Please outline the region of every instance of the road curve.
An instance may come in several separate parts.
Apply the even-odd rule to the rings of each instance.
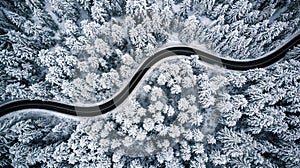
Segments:
[[[138,69],[133,76],[128,84],[117,94],[112,98],[105,102],[101,104],[87,107],[69,105],[61,103],[51,101],[33,100],[18,100],[9,102],[4,104],[0,106],[0,117],[10,113],[18,110],[29,109],[43,109],[58,112],[60,113],[74,116],[89,117],[97,116],[108,112],[114,109],[118,106],[130,95],[147,71],[156,63],[162,59],[173,56],[183,55],[188,57],[192,55],[198,55],[200,60],[213,65],[217,65],[226,69],[241,71],[243,71],[255,68],[261,68],[266,67],[278,61],[284,57],[287,51],[295,45],[300,44],[300,33],[296,33],[291,39],[281,46],[273,51],[257,59],[249,60],[233,60],[222,58],[198,49],[185,46],[180,46],[170,47],[157,52],[153,55],[145,60]]]

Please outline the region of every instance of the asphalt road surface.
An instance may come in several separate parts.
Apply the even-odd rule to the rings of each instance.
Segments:
[[[271,52],[257,59],[249,60],[234,60],[222,58],[198,49],[185,46],[178,46],[166,48],[156,53],[150,57],[145,60],[135,73],[134,75],[124,89],[119,92],[113,97],[103,104],[87,107],[74,106],[56,102],[51,101],[33,100],[19,100],[11,101],[0,106],[0,117],[15,111],[26,109],[43,109],[61,113],[74,116],[89,117],[97,116],[108,112],[114,109],[118,106],[130,95],[147,71],[155,64],[159,61],[165,58],[175,56],[186,56],[197,55],[199,56],[199,60],[207,63],[213,65],[217,65],[226,69],[241,71],[243,71],[255,68],[261,68],[266,67],[278,61],[283,58],[288,50],[300,42],[300,33],[298,33],[283,45]]]

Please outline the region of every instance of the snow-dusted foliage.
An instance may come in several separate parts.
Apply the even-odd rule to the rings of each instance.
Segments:
[[[299,27],[299,3],[292,1],[287,3],[279,2],[233,1],[200,1],[186,0],[182,1],[164,0],[160,2],[141,0],[84,1],[80,0],[51,0],[23,1],[13,2],[5,0],[0,3],[1,9],[0,39],[1,45],[0,59],[1,79],[0,87],[1,101],[26,98],[33,99],[45,99],[56,100],[68,103],[98,102],[106,99],[116,93],[124,81],[131,77],[138,64],[155,51],[159,47],[167,42],[178,40],[185,44],[196,43],[204,44],[207,48],[227,57],[241,59],[258,57],[282,43],[288,35],[296,31]],[[130,55],[137,64],[121,64],[122,55]],[[180,86],[174,86],[173,92],[180,93]],[[91,84],[90,77],[97,79]]]
[[[229,71],[224,73],[219,73],[200,64],[194,59],[179,59],[162,63],[147,76],[144,84],[121,107],[115,111],[94,119],[84,119],[78,122],[54,117],[32,117],[22,118],[26,113],[18,118],[12,118],[1,121],[1,137],[2,165],[14,165],[54,167],[64,167],[68,166],[77,167],[108,167],[112,166],[121,167],[242,167],[295,167],[300,164],[298,159],[299,153],[298,137],[299,123],[298,108],[299,101],[297,92],[299,88],[298,80],[299,72],[299,60],[295,59],[299,53],[297,46],[287,54],[287,59],[266,69],[256,69],[241,73]],[[181,93],[172,92],[172,87],[180,85]],[[184,85],[187,81],[186,77],[190,78],[190,84]],[[202,96],[206,92],[211,93]]]
[[[213,166],[246,167],[297,167],[300,163],[298,158],[299,156],[299,104],[299,68],[300,63],[297,55],[299,55],[299,45],[288,53],[285,60],[271,67],[264,69],[256,69],[241,73],[233,73],[231,72],[226,75],[229,82],[227,98],[224,103],[227,108],[221,109],[221,119],[215,134],[215,140],[207,146],[211,151],[209,160]],[[246,79],[241,83],[242,78]]]
[[[300,148],[299,144],[300,78],[300,46],[298,45],[288,52],[285,59],[267,68],[249,70],[245,72],[226,71],[219,68],[207,67],[197,60],[197,55],[185,60],[180,57],[175,60],[162,62],[140,81],[140,85],[118,109],[98,118],[76,120],[39,111],[16,113],[0,119],[0,167],[171,167],[300,167]],[[54,100],[69,104],[104,101],[118,91],[130,79],[141,62],[154,53],[159,47],[177,42],[184,44],[200,44],[224,57],[239,59],[257,58],[273,49],[287,40],[291,34],[299,30],[299,5],[298,1],[210,0],[164,0],[160,1],[144,0],[24,0],[16,1],[2,0],[0,6],[0,102],[18,99],[31,99]]]
[[[71,135],[74,131],[78,122],[72,119],[50,115],[42,111],[28,111],[26,112],[21,112],[15,113],[7,117],[1,118],[0,127],[0,167],[41,167],[49,162],[47,167],[55,167],[60,166],[51,160],[52,154],[56,149],[57,151],[60,144],[69,139]]]
[[[144,78],[149,79],[141,86],[143,89],[130,96],[123,106],[115,111],[93,119],[83,119],[79,122],[75,121],[69,121],[53,120],[55,117],[43,118],[38,118],[38,121],[47,119],[56,123],[49,123],[49,126],[39,125],[35,118],[12,119],[13,123],[6,123],[10,120],[4,120],[3,138],[11,138],[7,130],[11,130],[16,134],[17,142],[14,141],[5,148],[8,152],[3,154],[3,158],[7,158],[4,164],[31,166],[36,165],[48,167],[66,166],[85,167],[97,167],[101,165],[102,167],[119,166],[134,166],[149,167],[152,163],[152,166],[159,167],[164,166],[169,167],[189,165],[191,160],[195,157],[199,160],[207,160],[203,143],[206,135],[201,132],[206,129],[203,123],[203,117],[198,105],[195,88],[196,88],[196,78],[193,71],[190,60],[177,60],[165,62],[160,66],[152,71],[150,75]],[[164,74],[168,79],[168,84],[162,85],[157,83],[160,77],[158,74]],[[180,93],[172,93],[173,86],[183,86]],[[32,153],[22,152],[30,147]],[[39,140],[39,143],[32,146],[27,146],[34,142]],[[76,128],[72,125],[76,124]],[[48,140],[48,136],[52,141]]]

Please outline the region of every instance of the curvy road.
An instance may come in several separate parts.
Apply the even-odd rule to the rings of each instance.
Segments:
[[[178,46],[166,48],[157,52],[153,55],[145,60],[139,67],[130,81],[125,87],[112,98],[105,102],[99,105],[95,105],[88,107],[68,105],[66,104],[51,101],[33,100],[19,100],[13,101],[3,104],[0,108],[0,117],[12,112],[19,110],[28,109],[43,109],[61,113],[74,116],[88,117],[97,116],[108,112],[114,109],[122,103],[130,94],[135,88],[139,82],[145,74],[154,64],[163,59],[168,57],[177,56],[185,56],[198,55],[199,60],[207,63],[213,65],[217,65],[226,69],[241,71],[247,70],[255,68],[261,68],[266,67],[278,61],[283,58],[288,50],[300,42],[300,34],[298,31],[291,39],[281,46],[273,51],[257,59],[249,60],[233,60],[222,58],[198,49],[185,46]]]

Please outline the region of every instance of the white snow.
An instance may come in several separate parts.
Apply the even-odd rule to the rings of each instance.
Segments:
[[[204,16],[200,16],[202,17],[199,17],[199,19],[203,25],[208,26],[212,24],[213,22],[214,21]]]

